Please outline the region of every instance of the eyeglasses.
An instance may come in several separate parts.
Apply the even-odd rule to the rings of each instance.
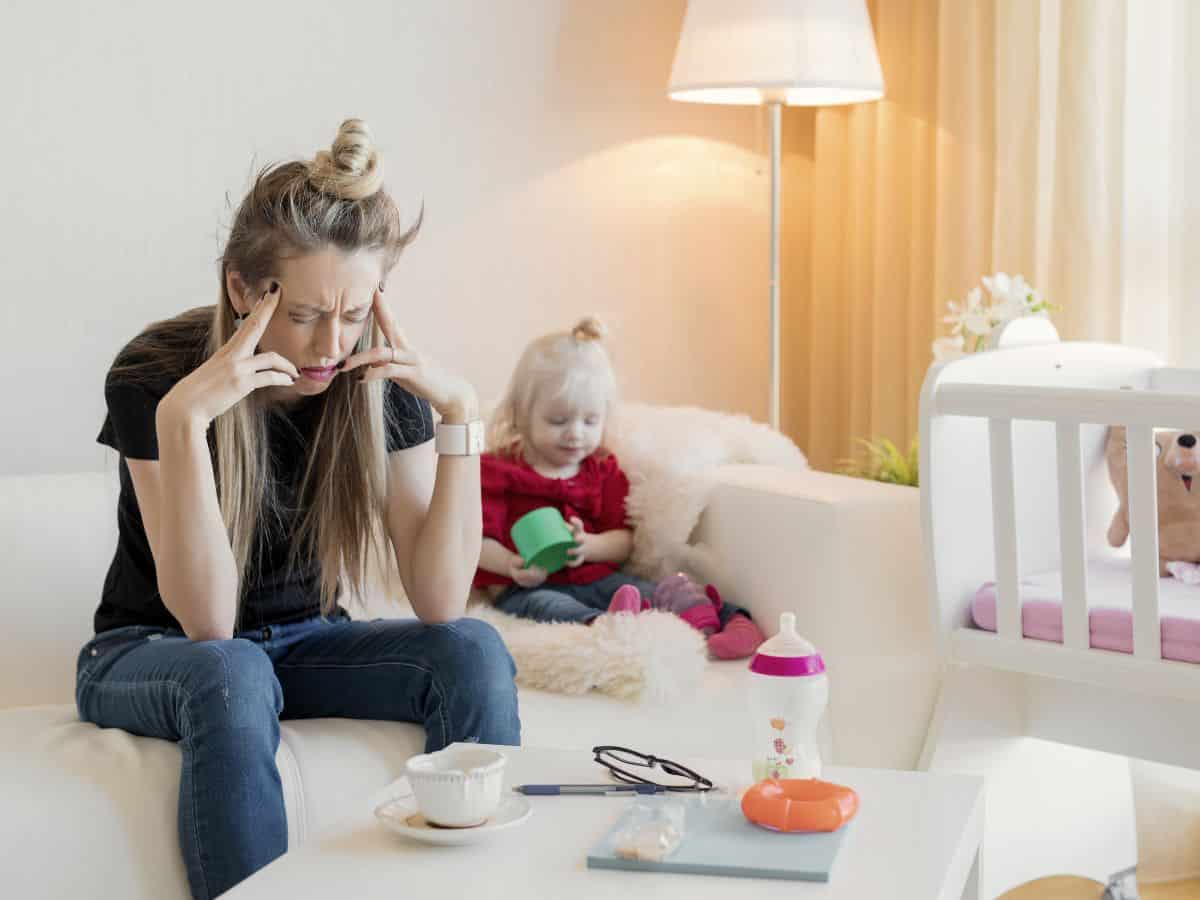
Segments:
[[[615,778],[626,783],[635,784],[651,784],[673,791],[683,792],[692,791],[708,791],[713,789],[713,782],[700,774],[678,763],[622,747],[610,745],[600,745],[592,748],[595,761],[608,769]],[[666,776],[660,783],[630,771],[625,767],[638,767],[652,770],[658,769]]]

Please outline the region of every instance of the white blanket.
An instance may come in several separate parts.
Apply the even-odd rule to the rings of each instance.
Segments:
[[[610,446],[632,483],[626,507],[635,527],[634,552],[625,570],[656,581],[673,571],[700,568],[694,565],[694,550],[688,542],[712,491],[714,472],[723,464],[754,463],[793,469],[809,468],[805,456],[788,437],[743,415],[734,415],[693,407],[667,407],[625,403],[619,411],[610,430]]]
[[[567,622],[547,623],[517,618],[484,604],[472,606],[467,614],[491,624],[500,633],[517,666],[517,682],[520,686],[569,694],[581,694],[593,690],[626,700],[661,704],[673,702],[691,694],[700,683],[706,657],[703,635],[671,613],[652,610],[641,613],[599,616],[591,625]]]

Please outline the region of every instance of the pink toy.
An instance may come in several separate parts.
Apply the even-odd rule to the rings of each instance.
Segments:
[[[709,594],[687,576],[682,573],[677,573],[666,578],[659,582],[650,601],[652,608],[674,613],[693,627],[707,635],[711,635],[719,629],[719,617]]]

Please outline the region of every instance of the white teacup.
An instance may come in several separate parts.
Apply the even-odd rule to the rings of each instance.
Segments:
[[[500,803],[506,757],[499,752],[478,747],[457,747],[411,757],[406,764],[406,773],[422,815],[431,823],[448,827],[470,827],[482,824],[494,813]]]

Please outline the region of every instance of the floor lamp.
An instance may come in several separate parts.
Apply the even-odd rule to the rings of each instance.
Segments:
[[[865,0],[689,0],[670,78],[669,97],[680,101],[742,105],[766,105],[769,111],[770,133],[770,422],[778,430],[780,423],[780,352],[779,277],[781,109],[783,105],[812,106],[837,105],[876,100],[884,96],[884,84]]]

